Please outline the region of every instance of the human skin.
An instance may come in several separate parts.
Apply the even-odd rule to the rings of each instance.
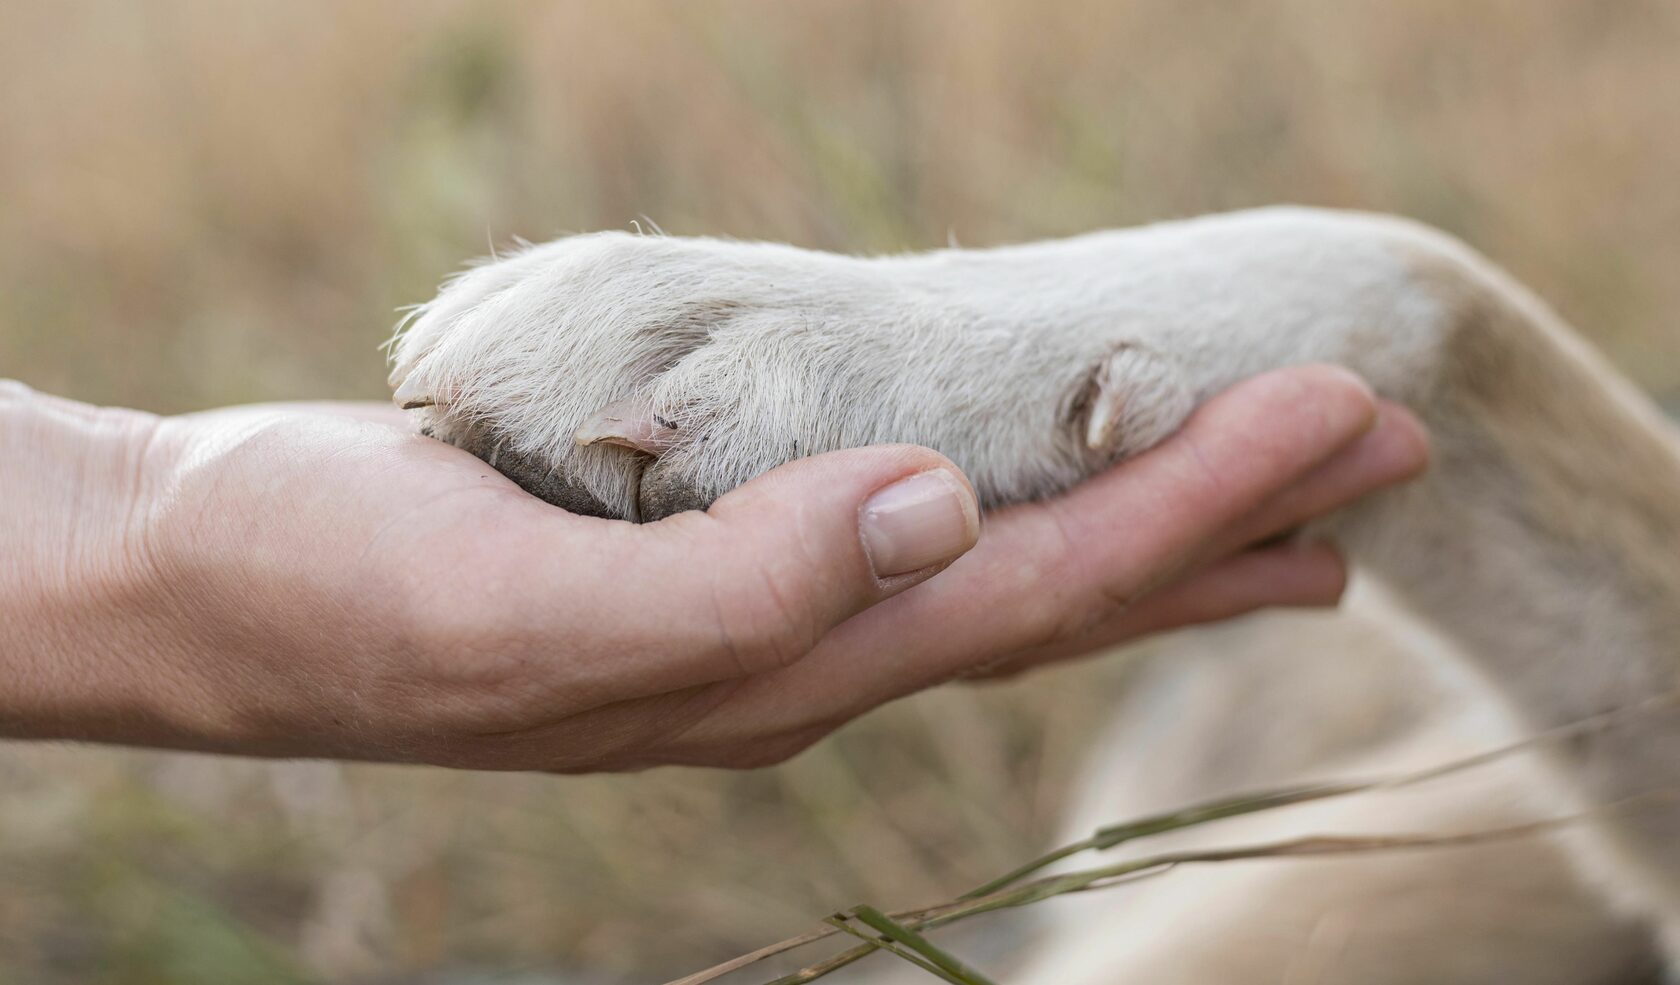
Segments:
[[[643,525],[571,515],[532,498],[473,456],[411,432],[393,408],[356,404],[264,405],[169,417],[78,404],[0,382],[0,540],[0,736],[109,742],[248,754],[421,762],[458,767],[583,772],[676,763],[747,768],[783,760],[869,708],[954,678],[1013,672],[1170,628],[1273,606],[1334,605],[1345,584],[1345,567],[1330,546],[1265,543],[1315,517],[1422,472],[1428,444],[1417,420],[1339,368],[1308,365],[1254,377],[1207,402],[1174,438],[1053,500],[997,511],[978,524],[969,487],[951,462],[925,447],[881,446],[819,455],[778,468],[698,511]]]

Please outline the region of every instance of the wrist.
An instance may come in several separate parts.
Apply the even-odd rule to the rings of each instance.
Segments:
[[[0,572],[0,735],[24,738],[84,738],[143,742],[162,711],[158,658],[164,653],[152,603],[158,584],[146,540],[148,508],[158,486],[161,456],[154,446],[160,422],[153,414],[96,407],[35,393],[15,383],[0,383],[0,459],[9,465],[0,474],[0,535],[10,562]]]

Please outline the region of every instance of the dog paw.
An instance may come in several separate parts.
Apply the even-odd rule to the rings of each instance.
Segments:
[[[1191,409],[1192,397],[1171,360],[1149,348],[1051,321],[951,253],[896,259],[853,258],[766,244],[601,233],[565,238],[468,270],[418,310],[393,341],[395,401],[420,417],[424,432],[479,456],[536,496],[576,513],[644,520],[699,507],[764,471],[801,456],[886,441],[933,446],[963,467],[988,506],[1047,495],[1168,435]]]
[[[418,310],[394,340],[392,381],[397,402],[419,416],[425,432],[475,454],[542,499],[578,513],[645,521],[699,507],[769,469],[801,456],[877,443],[902,442],[931,446],[963,467],[987,507],[1054,494],[1171,434],[1200,400],[1248,374],[1306,360],[1342,361],[1379,380],[1418,378],[1440,307],[1416,288],[1391,223],[1306,210],[1268,210],[1019,247],[873,258],[834,255],[772,244],[603,232],[563,238],[469,269]]]

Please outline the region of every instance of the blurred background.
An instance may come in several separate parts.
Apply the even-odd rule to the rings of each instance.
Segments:
[[[653,220],[667,232],[719,234],[865,252],[1007,242],[1280,201],[1397,211],[1458,233],[1533,285],[1641,384],[1674,406],[1680,382],[1680,7],[1671,0],[1166,0],[589,3],[9,0],[0,5],[0,375],[83,400],[174,412],[246,400],[385,397],[382,342],[402,305],[426,299],[442,276],[496,244]],[[1116,658],[998,688],[945,690],[878,712],[786,767],[743,775],[661,771],[628,778],[485,776],[406,768],[258,763],[97,749],[0,746],[0,983],[69,983],[538,981],[527,973],[598,983],[660,981],[802,929],[840,905],[918,903],[956,893],[1032,854],[1053,836],[1059,801],[1125,664]]]

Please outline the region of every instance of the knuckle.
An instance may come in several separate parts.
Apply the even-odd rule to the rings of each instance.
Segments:
[[[733,769],[757,769],[778,766],[789,761],[805,751],[833,730],[830,726],[822,725],[803,729],[699,755],[691,764]]]
[[[1019,600],[1013,614],[1019,628],[1019,639],[1025,648],[1048,646],[1078,639],[1131,607],[1132,594],[1114,587],[1112,573],[1095,569],[1082,545],[1090,539],[1075,518],[1068,515],[1058,502],[1045,503],[1043,529],[1032,540],[1033,548],[1014,569],[1020,585],[1012,595]]]
[[[1059,642],[1069,642],[1085,638],[1102,627],[1124,616],[1133,607],[1134,597],[1099,586],[1088,594],[1064,622]]]
[[[1053,646],[1077,641],[1126,612],[1131,606],[1128,598],[1098,589],[1081,591],[1076,594],[1066,593],[1047,594],[1040,602],[1028,608],[1023,618],[1022,640],[1024,649]]]
[[[820,629],[812,607],[807,600],[811,595],[783,573],[760,563],[749,567],[744,578],[738,573],[728,582],[717,580],[712,583],[712,607],[717,645],[731,658],[744,676],[791,666],[812,649],[820,637]]]

